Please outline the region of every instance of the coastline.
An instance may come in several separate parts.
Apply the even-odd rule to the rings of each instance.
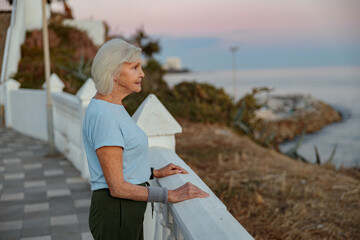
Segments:
[[[337,169],[331,165],[318,165],[308,164],[291,159],[273,150],[264,148],[251,141],[248,137],[235,134],[230,128],[216,124],[208,124],[196,123],[181,119],[177,119],[183,128],[183,132],[176,135],[177,152],[180,156],[206,183],[223,202],[236,219],[257,239],[322,239],[326,237],[337,239],[355,239],[360,238],[358,227],[360,223],[360,201],[360,169]]]

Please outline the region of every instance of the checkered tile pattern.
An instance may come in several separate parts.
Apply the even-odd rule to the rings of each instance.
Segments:
[[[89,183],[85,180],[81,178],[80,174],[64,156],[47,157],[48,147],[47,143],[21,134],[13,130],[0,128],[0,239],[5,240],[19,239],[22,240],[58,240],[63,239],[70,240],[74,239],[79,240],[84,240],[93,239],[89,231],[88,222],[88,213],[90,204],[91,192]]]

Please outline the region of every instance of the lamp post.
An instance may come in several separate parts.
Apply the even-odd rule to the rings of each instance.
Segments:
[[[238,47],[234,46],[235,47],[230,47],[230,50],[232,54],[232,59],[233,71],[232,76],[233,74],[233,94],[234,100],[236,100],[237,92],[236,74],[236,52],[238,49]]]
[[[50,75],[50,56],[49,49],[48,28],[46,14],[45,6],[46,2],[45,1],[47,0],[42,0],[42,14],[43,20],[42,18],[43,26],[43,45],[44,57],[45,77],[46,85],[47,99],[47,103],[46,107],[47,111],[47,125],[48,137],[49,151],[48,155],[55,155],[56,153],[55,144],[54,146],[53,124],[52,105],[50,87],[50,83],[49,79]]]

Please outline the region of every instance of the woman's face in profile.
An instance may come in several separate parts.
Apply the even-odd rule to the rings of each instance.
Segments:
[[[115,79],[115,83],[123,90],[124,90],[129,94],[136,92],[140,92],[141,90],[141,82],[145,75],[142,69],[141,64],[141,58],[136,61],[131,63],[124,63],[122,64],[122,68],[119,76]]]

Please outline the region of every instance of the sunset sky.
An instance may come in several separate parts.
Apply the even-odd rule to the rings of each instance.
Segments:
[[[273,0],[269,1],[251,0],[146,0],[130,1],[106,0],[102,1],[92,0],[67,0],[76,19],[90,19],[103,20],[109,24],[111,34],[120,34],[128,36],[134,33],[137,28],[143,25],[145,30],[153,39],[159,39],[162,49],[161,54],[154,56],[162,62],[168,57],[175,56],[181,58],[183,66],[196,71],[222,70],[231,69],[231,54],[229,48],[234,45],[240,48],[237,54],[237,65],[238,69],[275,68],[321,67],[344,66],[360,66],[360,0]]]

